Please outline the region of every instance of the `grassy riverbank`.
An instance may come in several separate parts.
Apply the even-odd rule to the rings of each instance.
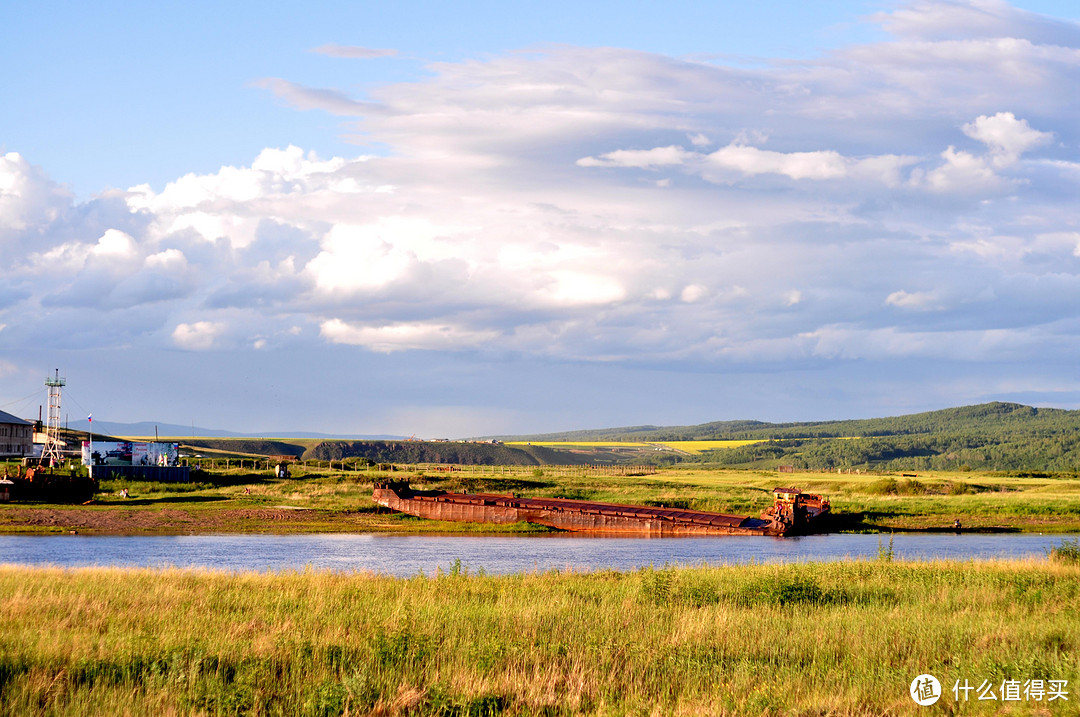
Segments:
[[[294,471],[294,478],[279,481],[267,472],[235,470],[203,473],[190,484],[160,484],[107,481],[91,506],[68,506],[24,504],[0,505],[0,532],[179,533],[232,532],[495,532],[541,530],[534,526],[497,526],[425,521],[387,512],[371,502],[372,481],[392,478],[428,488],[565,497],[757,515],[770,504],[772,488],[786,484],[829,497],[837,517],[832,529],[851,531],[947,531],[958,518],[967,530],[1014,532],[1080,532],[1080,479],[1071,474],[1005,475],[982,473],[921,473],[917,476],[820,473],[780,474],[770,472],[692,467],[667,468],[646,475],[616,475],[582,467],[470,467],[448,471],[432,466],[395,471]],[[130,497],[118,496],[125,487]]]
[[[411,579],[325,573],[229,574],[182,571],[0,567],[0,713],[61,715],[278,714],[334,715],[345,714],[596,714],[863,715],[923,713],[907,694],[915,675],[931,673],[945,685],[945,713],[1075,714],[1080,697],[1080,565],[1039,560],[1020,562],[906,564],[883,561],[711,568],[649,569],[629,573],[419,576]],[[950,688],[965,679],[977,686],[984,680],[1069,680],[1069,701],[970,701],[958,706]]]

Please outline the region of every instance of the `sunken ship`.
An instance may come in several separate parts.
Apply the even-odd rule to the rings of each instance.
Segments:
[[[373,501],[394,511],[433,520],[506,524],[525,521],[564,531],[616,535],[645,535],[655,537],[726,535],[758,535],[781,536],[810,532],[830,510],[829,502],[818,495],[804,493],[794,488],[775,488],[773,505],[758,518],[684,509],[607,503],[561,498],[527,498],[509,494],[477,494],[414,490],[405,482],[389,481],[374,484]]]

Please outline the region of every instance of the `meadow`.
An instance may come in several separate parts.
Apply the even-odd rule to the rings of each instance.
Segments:
[[[188,484],[141,483],[116,480],[104,482],[93,504],[85,506],[0,505],[0,532],[292,532],[425,532],[489,532],[547,530],[534,525],[499,526],[427,521],[385,511],[370,500],[374,480],[407,480],[418,487],[473,492],[515,493],[529,497],[561,497],[756,515],[771,504],[773,487],[789,485],[830,498],[835,516],[829,530],[856,532],[951,530],[956,519],[968,530],[1011,532],[1080,532],[1080,479],[1070,474],[1001,474],[970,472],[920,472],[916,478],[901,474],[801,473],[722,469],[694,465],[662,468],[653,473],[621,475],[608,470],[578,466],[513,467],[483,466],[404,466],[392,471],[328,462],[294,467],[290,479],[276,479],[262,461],[250,460],[243,466],[204,471]]]
[[[914,703],[907,692],[913,677],[927,672],[941,680],[944,694],[932,714],[1077,714],[1080,680],[1080,565],[1067,561],[895,563],[884,553],[879,561],[693,568],[654,567],[627,573],[473,575],[457,564],[448,574],[402,578],[340,573],[236,574],[176,570],[62,569],[0,566],[0,713],[48,715],[499,715],[899,715],[932,713]],[[998,694],[1004,681],[1065,680],[1068,701],[1028,697],[1010,702],[957,698],[951,691],[957,681],[978,687],[987,680]]]
[[[1080,546],[1065,538],[1054,556],[1026,561],[895,563],[886,537],[877,560],[726,567],[653,567],[629,572],[477,574],[458,562],[445,574],[404,577],[307,571],[276,574],[100,568],[70,569],[0,565],[0,714],[83,715],[787,715],[1028,714],[1078,714],[1080,677]],[[631,475],[581,466],[503,467],[398,466],[397,471],[324,462],[294,467],[291,479],[277,479],[259,463],[205,471],[187,485],[107,481],[93,504],[84,506],[0,505],[1,532],[488,532],[544,530],[537,527],[439,523],[386,512],[371,502],[372,481],[393,478],[428,488],[557,496],[756,514],[769,504],[773,487],[786,484],[828,496],[839,515],[833,529],[854,531],[949,530],[957,517],[974,530],[1064,532],[1080,530],[1080,482],[1073,475],[962,473],[879,474],[789,473],[682,466]],[[953,695],[953,684],[1030,684],[1066,680],[1069,701],[1027,698],[1006,702]],[[919,708],[907,694],[912,678],[925,672],[939,677],[944,694],[935,708]]]

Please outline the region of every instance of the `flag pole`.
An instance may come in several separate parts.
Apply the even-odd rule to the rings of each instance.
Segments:
[[[92,420],[92,412],[87,418],[89,426],[89,450],[88,471],[90,479],[93,480],[93,443]]]

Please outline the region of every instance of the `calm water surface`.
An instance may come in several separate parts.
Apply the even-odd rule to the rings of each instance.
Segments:
[[[874,558],[889,545],[889,535],[825,535],[790,538],[739,536],[704,538],[607,538],[562,536],[430,536],[367,534],[317,534],[303,535],[99,536],[0,536],[0,562],[71,567],[92,566],[196,567],[232,571],[278,571],[299,570],[368,571],[397,576],[432,575],[439,569],[446,571],[457,559],[471,572],[504,573],[555,570],[631,569],[651,565],[743,564],[753,562],[831,561],[853,558]],[[1064,539],[1075,540],[1076,535],[895,534],[892,547],[897,560],[976,559],[1041,557]]]

